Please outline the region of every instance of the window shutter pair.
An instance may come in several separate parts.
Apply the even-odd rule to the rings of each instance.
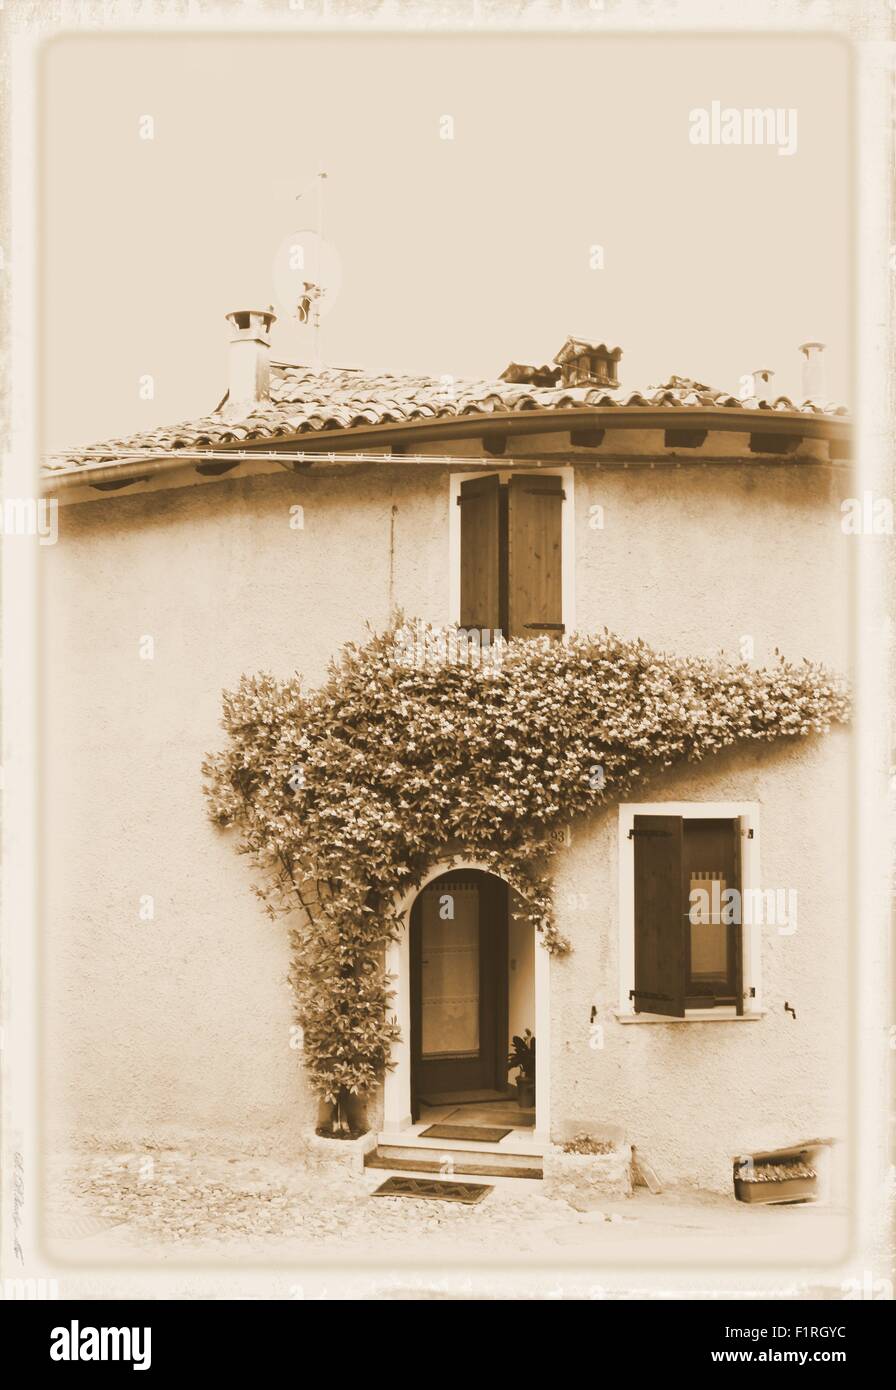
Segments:
[[[689,885],[686,876],[683,817],[675,816],[635,815],[634,820],[634,880],[635,954],[634,1011],[674,1017],[685,1017],[687,974],[687,945],[690,922]],[[743,1014],[743,922],[739,922],[734,932],[734,987],[736,1012]],[[731,820],[736,887],[740,890],[743,880],[741,865],[742,840],[745,833],[743,817]]]
[[[461,483],[461,590],[460,623],[462,628],[499,629],[508,637],[548,635],[557,639],[563,633],[561,516],[563,496],[562,479],[554,475],[514,474],[505,490],[496,474]]]

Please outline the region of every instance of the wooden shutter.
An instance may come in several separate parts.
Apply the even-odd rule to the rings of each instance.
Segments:
[[[498,474],[462,482],[458,501],[461,513],[460,627],[464,628],[487,629],[493,632],[501,627],[499,585],[500,491]]]
[[[547,635],[558,640],[563,632],[562,597],[562,556],[561,519],[564,494],[560,476],[515,474],[510,478],[508,504],[508,633],[510,637]]]
[[[636,816],[634,821],[635,976],[634,1011],[678,1017],[685,1016],[685,931],[688,919],[688,905],[683,882],[683,824],[681,816]]]
[[[743,970],[744,936],[745,930],[743,904],[743,850],[749,827],[745,817],[737,817],[732,821],[734,840],[733,855],[735,886],[739,893],[740,911],[734,925],[733,948],[733,986],[735,998],[736,1013],[741,1016],[744,1012],[744,987]]]

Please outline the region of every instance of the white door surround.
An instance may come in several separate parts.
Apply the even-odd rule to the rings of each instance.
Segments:
[[[450,871],[477,870],[498,877],[494,870],[476,861],[455,858],[433,866],[420,884],[397,898],[397,905],[403,924],[399,939],[387,942],[385,965],[386,974],[390,977],[393,996],[390,1010],[397,1022],[402,1036],[392,1047],[393,1068],[385,1074],[383,1133],[396,1134],[411,1127],[411,993],[409,931],[411,909],[419,893],[433,880]],[[550,955],[540,942],[536,940],[535,959],[535,1034],[537,1040],[536,1061],[536,1122],[534,1137],[546,1140],[550,1132]]]

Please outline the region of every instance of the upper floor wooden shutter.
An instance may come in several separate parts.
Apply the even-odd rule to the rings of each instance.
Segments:
[[[564,631],[562,608],[562,548],[561,519],[564,494],[561,477],[548,475],[516,474],[510,478],[508,501],[508,637],[548,635],[558,639]]]
[[[733,947],[733,982],[735,998],[736,1013],[741,1016],[744,1012],[744,974],[743,965],[745,924],[743,920],[743,887],[744,881],[743,866],[744,842],[748,835],[749,829],[747,818],[742,816],[733,819],[735,881],[733,885],[740,895],[738,900],[741,908],[734,926]]]
[[[634,820],[634,874],[635,964],[634,1011],[676,1017],[685,1017],[685,930],[688,908],[683,881],[683,822],[680,816],[635,815]]]
[[[495,474],[462,482],[458,500],[461,512],[460,627],[496,631],[501,626],[500,609],[499,551],[500,541],[500,496],[499,477]]]

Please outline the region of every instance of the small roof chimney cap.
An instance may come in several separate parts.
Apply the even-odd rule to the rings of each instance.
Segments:
[[[809,340],[798,346],[803,358],[801,370],[802,382],[802,396],[805,401],[814,402],[824,401],[827,396],[825,380],[825,360],[823,355],[825,344],[815,340]]]
[[[611,361],[618,362],[622,355],[622,349],[618,347],[610,348],[605,342],[595,343],[588,340],[569,335],[553,360],[556,365],[562,365],[583,355],[595,355],[602,356]]]
[[[267,342],[271,326],[278,319],[272,305],[265,310],[255,309],[242,309],[229,312],[226,316],[227,321],[233,326],[235,338],[257,338]]]

